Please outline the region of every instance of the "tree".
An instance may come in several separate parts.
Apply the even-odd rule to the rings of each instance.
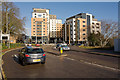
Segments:
[[[90,34],[88,37],[89,45],[92,46],[98,46],[99,44],[99,36],[100,38],[99,34],[91,33]]]
[[[107,45],[108,43],[109,41],[110,43],[111,38],[112,38],[118,35],[118,23],[110,20],[102,20],[101,23],[101,34],[98,35],[100,35],[100,39],[99,37],[101,47],[103,47]]]
[[[18,8],[11,2],[3,2],[2,5],[2,29],[3,33],[9,33],[10,31],[10,35],[18,35],[24,32],[25,32],[25,27],[24,29],[25,21],[25,16],[22,20],[19,16],[19,8]]]

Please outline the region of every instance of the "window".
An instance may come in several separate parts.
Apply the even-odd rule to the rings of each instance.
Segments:
[[[35,19],[32,20],[35,21]]]
[[[35,32],[34,30],[33,32]]]
[[[38,25],[41,27],[42,27],[42,25]]]
[[[33,35],[35,35],[34,33]]]
[[[45,32],[44,30],[43,32]]]
[[[42,17],[45,18],[45,16]]]
[[[91,27],[94,28],[94,26]]]
[[[83,39],[85,39],[84,37]]]
[[[42,23],[45,24],[45,22]]]
[[[85,29],[82,30],[85,31]]]
[[[42,20],[45,21],[45,19]]]
[[[45,15],[44,13],[43,15]]]
[[[38,15],[38,17],[41,17],[43,15]]]
[[[34,27],[33,29],[35,29]]]
[[[96,23],[96,25],[99,25],[99,23]]]
[[[45,29],[44,27],[43,29]]]
[[[36,19],[36,16],[35,17]]]
[[[45,35],[44,33],[43,35]]]
[[[99,33],[99,31],[96,32]]]
[[[42,26],[45,27],[45,25]]]
[[[85,27],[85,25],[82,26]]]
[[[85,23],[85,21],[82,22]]]
[[[36,26],[34,25],[33,25],[34,27]]]
[[[82,34],[85,35],[85,33]]]
[[[36,13],[35,14],[36,16]]]
[[[34,24],[36,23],[34,22],[33,22]]]
[[[38,24],[42,24],[42,22],[38,22]]]

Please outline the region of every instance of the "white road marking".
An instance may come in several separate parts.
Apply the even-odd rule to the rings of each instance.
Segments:
[[[85,60],[81,60],[78,62],[81,62],[87,64],[96,66],[108,69],[116,71],[120,71],[120,69],[118,69],[106,66],[95,63],[89,62],[83,61]],[[78,60],[72,59],[73,58],[64,57],[67,59],[74,61],[78,61]]]

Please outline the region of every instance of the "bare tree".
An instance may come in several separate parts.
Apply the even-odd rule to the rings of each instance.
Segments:
[[[19,8],[18,8],[11,2],[3,2],[2,7],[2,29],[3,33],[8,33],[8,31],[9,31],[11,35],[18,35],[24,32],[25,32],[25,27],[24,29],[25,22],[25,18],[21,19],[19,16]],[[8,27],[5,26],[8,25]]]
[[[102,20],[101,23],[101,34],[99,39],[100,41],[101,47],[107,46],[105,45],[109,42],[110,38],[112,38],[118,35],[118,23],[111,20]]]

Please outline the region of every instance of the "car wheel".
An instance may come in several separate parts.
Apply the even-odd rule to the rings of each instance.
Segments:
[[[45,62],[41,62],[41,64],[45,64]]]
[[[20,64],[21,62],[21,60],[19,56],[18,60]]]
[[[26,66],[25,60],[23,58],[22,65],[25,66]]]

